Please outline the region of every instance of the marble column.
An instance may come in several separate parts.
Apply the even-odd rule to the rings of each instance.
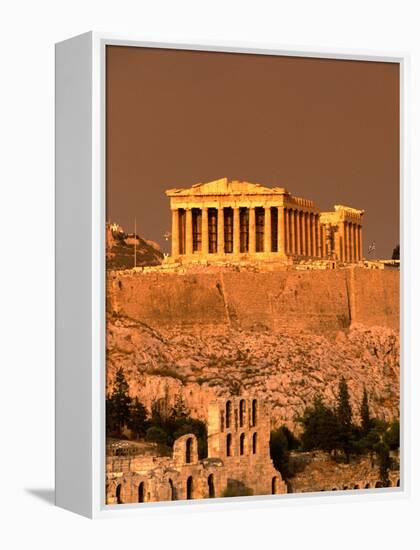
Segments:
[[[294,255],[296,252],[296,224],[295,211],[290,209],[289,211],[290,233],[291,237],[290,242],[290,254]]]
[[[172,209],[172,232],[171,249],[172,257],[179,256],[179,209]]]
[[[301,221],[301,255],[304,256],[306,255],[307,246],[306,231],[306,215],[305,211],[300,213]]]
[[[250,206],[249,211],[249,253],[251,254],[255,254],[256,250],[256,227],[255,208]]]
[[[323,258],[327,258],[326,241],[326,226],[321,224],[320,229],[321,249],[321,257]]]
[[[311,252],[311,215],[308,211],[306,214],[305,212],[306,230],[306,248],[305,252],[308,257],[312,255]]]
[[[296,219],[296,251],[297,255],[301,255],[302,254],[301,241],[301,212],[298,210],[295,211]]]
[[[277,240],[277,250],[279,254],[285,255],[286,251],[285,241],[286,241],[285,237],[287,232],[287,220],[284,207],[278,207],[278,217]]]
[[[316,222],[316,216],[315,214],[311,214],[311,228],[312,232],[311,241],[311,255],[314,257],[318,256],[317,251],[317,243]]]
[[[202,211],[202,255],[208,255],[209,251],[209,247],[208,220],[208,208],[203,206]]]
[[[349,262],[351,261],[351,256],[350,237],[350,226],[349,222],[344,223],[346,227],[345,231],[346,235],[346,243],[345,247],[346,253],[346,261]]]
[[[233,207],[233,253],[235,254],[239,254],[240,252],[240,212],[239,207]]]
[[[340,261],[343,261],[344,239],[344,228],[343,224],[339,224],[338,228],[334,233],[334,250],[336,259]]]
[[[264,252],[266,253],[270,253],[272,248],[272,244],[271,221],[271,208],[269,207],[264,207]]]
[[[220,254],[224,254],[225,249],[224,234],[224,208],[218,208],[217,215],[217,253]]]
[[[186,212],[186,218],[185,241],[185,251],[186,255],[192,255],[193,251],[193,247],[192,216],[192,210],[191,208],[187,208],[185,212]]]
[[[320,219],[319,215],[315,215],[316,225],[316,255],[319,257],[323,257],[322,245],[321,234],[321,230]]]

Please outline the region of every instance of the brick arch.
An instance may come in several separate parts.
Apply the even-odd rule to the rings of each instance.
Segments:
[[[279,494],[280,492],[280,478],[277,476],[273,476],[271,482],[271,490],[272,494]]]
[[[122,496],[122,483],[118,483],[116,486],[115,491],[115,497],[117,504],[121,504],[123,503]]]
[[[186,482],[186,499],[189,500],[194,498],[195,481],[192,475],[191,475],[187,477]]]
[[[210,473],[207,478],[208,492],[208,497],[210,498],[214,498],[215,496],[215,483],[214,474],[212,473]]]
[[[251,444],[252,454],[257,454],[258,452],[258,436],[257,432],[254,432],[252,435],[252,439]]]
[[[232,402],[231,400],[227,400],[225,406],[225,419],[226,429],[230,429],[232,427],[233,407]]]
[[[258,406],[257,399],[253,399],[251,403],[251,426],[256,426],[258,419]]]
[[[245,426],[246,424],[246,403],[245,399],[241,399],[239,403],[239,425],[241,428]]]
[[[242,456],[246,454],[246,438],[245,433],[242,432],[240,435],[239,440],[239,454]]]
[[[198,461],[198,446],[197,439],[195,435],[191,433],[182,436],[176,439],[174,443],[173,452],[173,457],[174,461],[177,466],[188,464],[196,464]]]
[[[138,485],[137,494],[139,503],[147,501],[146,500],[146,488],[145,483],[144,481],[140,481],[140,482]]]

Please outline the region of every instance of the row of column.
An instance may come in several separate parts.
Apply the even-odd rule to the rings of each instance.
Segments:
[[[336,249],[339,253],[339,260],[346,262],[356,262],[362,260],[362,228],[360,224],[349,222],[343,222],[340,230],[341,246]]]
[[[320,219],[318,214],[303,211],[296,209],[288,208],[284,210],[284,226],[285,244],[286,254],[295,255],[317,257],[321,257],[321,232]]]
[[[275,251],[280,254],[319,258],[329,258],[334,255],[339,261],[348,262],[356,262],[362,259],[362,226],[356,223],[348,222],[339,223],[338,230],[333,231],[332,227],[321,224],[319,214],[280,206],[276,207],[277,213],[277,230],[273,232],[272,221],[272,207],[264,207],[263,253]],[[185,214],[185,240],[182,244],[182,253],[188,256],[193,254],[193,219],[192,208],[182,209]],[[232,207],[233,214],[232,253],[237,255],[241,253],[241,228],[240,207]],[[257,231],[255,206],[248,209],[248,244],[246,252],[252,254],[256,253]],[[176,257],[181,253],[180,240],[180,209],[172,209],[172,256]],[[208,207],[200,208],[201,214],[201,249],[200,254],[205,256],[209,254],[209,222]],[[218,254],[225,254],[225,229],[224,208],[219,208],[217,212],[217,250],[211,251]],[[273,234],[277,237],[277,244],[272,242]]]
[[[321,229],[319,215],[314,213],[306,212],[296,209],[285,208],[282,206],[277,208],[277,241],[275,249],[279,254],[285,254],[318,257],[322,257]],[[272,241],[272,207],[264,207],[264,237],[263,252],[272,252],[274,247]],[[172,209],[172,255],[177,257],[180,253],[180,226],[179,209]],[[206,256],[209,252],[209,237],[208,208],[201,208],[201,254]],[[193,252],[193,238],[192,209],[184,209],[185,213],[185,244],[184,253],[190,256]],[[248,235],[249,239],[247,252],[252,254],[256,252],[256,215],[255,208],[251,206],[248,210],[249,217],[248,224]],[[233,207],[233,254],[240,254],[240,207]],[[217,253],[222,255],[225,251],[224,216],[224,209],[220,208],[217,214]]]

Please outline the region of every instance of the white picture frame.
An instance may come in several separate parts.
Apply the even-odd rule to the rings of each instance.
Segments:
[[[408,80],[409,56],[405,53],[336,50],[233,43],[217,43],[195,44],[144,42],[135,38],[126,38],[102,33],[90,32],[56,44],[56,396],[56,505],[90,518],[143,514],[158,514],[162,507],[172,507],[175,514],[193,508],[211,511],[215,507],[275,507],[296,504],[303,498],[315,503],[327,501],[331,503],[344,498],[358,501],[408,498],[410,491],[410,414],[409,382],[410,378],[409,331],[405,330],[409,317],[408,281],[410,276],[409,255],[409,207],[411,195],[408,174]],[[401,457],[401,485],[399,490],[377,489],[366,494],[348,493],[297,494],[205,500],[155,503],[136,505],[105,505],[105,99],[105,49],[107,45],[259,54],[389,62],[400,64],[400,98],[401,162],[400,166],[401,226],[401,412],[402,434]]]

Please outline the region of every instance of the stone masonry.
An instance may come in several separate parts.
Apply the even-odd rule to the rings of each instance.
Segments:
[[[274,467],[270,457],[269,445],[270,429],[270,417],[264,404],[256,399],[236,398],[218,399],[209,403],[208,422],[208,457],[199,461],[196,437],[192,434],[187,434],[175,440],[172,457],[150,456],[117,457],[111,456],[107,457],[106,503],[111,504],[197,499],[223,497],[226,489],[246,488],[250,494],[256,495],[279,494],[287,492],[287,487],[280,474]]]
[[[212,182],[195,184],[191,188],[166,190],[172,213],[172,250],[171,261],[190,261],[201,260],[210,261],[250,259],[286,261],[290,259],[333,260],[346,263],[355,263],[362,260],[362,218],[365,211],[337,204],[333,212],[322,212],[315,206],[314,201],[294,196],[284,188],[277,187],[271,188],[249,182],[233,181],[223,178]]]

